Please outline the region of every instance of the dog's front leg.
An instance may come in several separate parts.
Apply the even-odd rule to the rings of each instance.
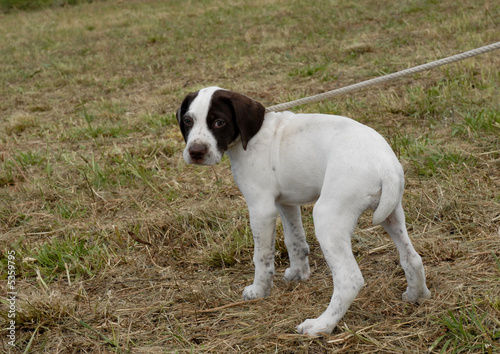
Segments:
[[[243,292],[243,296],[244,300],[249,300],[268,296],[273,284],[273,278],[275,274],[274,261],[275,238],[277,210],[273,203],[260,203],[253,206],[249,205],[250,221],[251,228],[254,240],[254,255],[253,259],[255,267],[255,276],[253,284],[246,287]]]
[[[309,251],[309,247],[307,243],[304,229],[302,223],[300,206],[296,205],[284,205],[278,204],[277,206],[280,214],[284,230],[284,237],[289,256],[290,263],[290,267],[285,270],[285,279],[289,281],[300,281],[307,280],[310,275],[310,270],[308,257]]]

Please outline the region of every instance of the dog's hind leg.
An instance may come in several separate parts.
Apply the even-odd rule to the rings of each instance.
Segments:
[[[344,315],[364,284],[364,280],[351,248],[351,236],[357,223],[358,218],[363,208],[352,208],[352,198],[350,204],[340,203],[338,199],[332,198],[323,199],[323,194],[316,204],[313,213],[316,235],[333,276],[334,291],[329,305],[325,312],[316,319],[308,319],[297,327],[298,332],[302,334],[315,335],[322,333],[331,333],[336,325]]]
[[[400,202],[395,209],[383,223],[381,224],[388,233],[395,244],[399,253],[401,266],[404,269],[408,284],[407,290],[403,295],[403,301],[415,302],[421,299],[425,299],[430,298],[431,294],[426,285],[425,272],[420,255],[416,252],[408,236],[405,223],[405,218],[403,209]]]
[[[306,235],[302,223],[300,206],[296,205],[284,205],[278,204],[277,206],[281,217],[284,231],[284,237],[290,260],[290,267],[285,270],[285,279],[289,281],[300,281],[307,280],[310,275],[309,258],[308,260],[309,247],[306,241]]]

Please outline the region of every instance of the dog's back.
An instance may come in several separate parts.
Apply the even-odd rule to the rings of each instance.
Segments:
[[[353,190],[358,193],[356,197],[368,200],[367,207],[377,208],[384,184],[386,193],[383,203],[388,205],[381,210],[375,221],[380,222],[385,219],[400,199],[403,189],[404,180],[402,167],[385,139],[373,129],[346,117],[321,114],[294,114],[290,112],[266,114],[262,128],[250,143],[248,148],[250,152],[254,149],[259,149],[259,161],[254,161],[260,171],[273,179],[273,188],[279,189],[279,201],[292,204],[304,204],[316,201],[322,192],[323,187],[330,188],[341,188],[356,183]]]

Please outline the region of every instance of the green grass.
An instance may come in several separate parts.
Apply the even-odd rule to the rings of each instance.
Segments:
[[[443,149],[440,142],[434,141],[427,135],[414,138],[406,134],[396,134],[391,137],[391,143],[394,151],[402,158],[411,162],[413,168],[419,176],[430,177],[440,174],[448,176],[458,173],[462,170],[464,165],[474,167],[478,160],[472,155],[463,151],[460,147],[454,149],[452,148]]]
[[[500,112],[497,110],[488,110],[480,109],[479,111],[465,112],[464,116],[460,123],[455,124],[453,128],[453,135],[461,135],[472,139],[485,134],[490,134],[496,136],[500,133]]]
[[[449,310],[447,314],[438,319],[438,322],[446,328],[446,333],[438,338],[433,345],[433,349],[440,344],[443,344],[440,353],[460,353],[464,352],[487,353],[493,353],[500,349],[499,341],[500,339],[500,332],[498,318],[494,318],[488,312],[478,313],[475,303],[472,303],[470,309],[462,305],[458,311]]]
[[[68,275],[76,281],[83,277],[93,277],[98,270],[103,267],[103,255],[106,256],[107,250],[106,246],[98,241],[84,240],[83,237],[75,238],[74,237],[61,240],[54,240],[50,243],[43,244],[39,249],[30,250],[25,256],[35,259],[33,265],[27,265],[27,269],[39,269],[41,274],[46,277],[45,282],[49,283],[57,276],[61,277],[66,275],[66,269],[68,269]]]
[[[46,1],[0,1],[0,98],[0,265],[6,265],[8,251],[16,250],[17,321],[16,346],[10,352],[95,352],[105,350],[112,352],[364,352],[496,352],[498,345],[499,291],[499,122],[500,57],[494,52],[332,100],[293,108],[297,112],[319,112],[349,116],[376,129],[389,141],[405,169],[406,181],[404,204],[410,237],[424,261],[432,298],[421,305],[409,305],[399,301],[406,286],[396,251],[381,228],[372,228],[370,215],[363,216],[353,238],[353,250],[365,277],[366,285],[331,336],[308,339],[297,335],[294,328],[300,321],[319,315],[331,296],[331,276],[313,234],[312,206],[304,206],[304,223],[311,249],[311,280],[302,284],[286,283],[281,276],[289,264],[281,226],[277,227],[275,287],[267,300],[240,305],[242,289],[253,280],[252,241],[246,205],[233,181],[227,157],[215,167],[187,166],[182,159],[184,140],[177,126],[175,112],[186,93],[212,84],[244,93],[268,106],[315,94],[414,66],[498,41],[500,3],[489,1],[326,1],[280,0],[166,1]],[[1,300],[0,314],[4,320],[8,304]]]
[[[0,10],[6,12],[14,10],[38,10],[46,8],[62,6],[71,5],[87,2],[92,2],[92,0],[0,0]]]

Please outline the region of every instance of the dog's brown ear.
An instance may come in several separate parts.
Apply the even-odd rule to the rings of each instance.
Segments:
[[[218,93],[231,105],[235,119],[236,124],[239,130],[242,145],[245,151],[249,141],[259,130],[263,124],[265,112],[265,107],[260,103],[242,94],[229,91],[219,91]]]
[[[192,102],[196,97],[198,94],[198,90],[197,92],[193,92],[188,94],[183,101],[176,113],[176,117],[185,141],[187,141],[187,139],[184,125],[182,121],[182,118],[187,111],[188,111],[189,107]]]

